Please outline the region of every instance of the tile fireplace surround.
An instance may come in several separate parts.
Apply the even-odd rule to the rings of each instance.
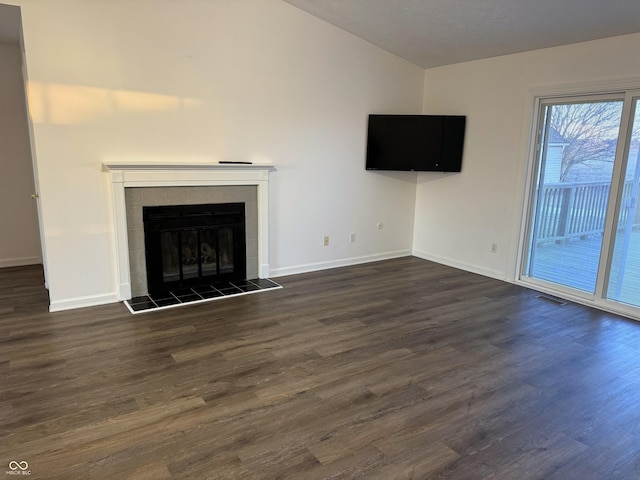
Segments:
[[[104,167],[110,174],[112,189],[116,251],[117,292],[118,300],[129,300],[132,296],[132,289],[127,222],[125,189],[131,187],[249,186],[255,186],[257,190],[258,230],[258,278],[267,278],[269,274],[268,247],[268,196],[269,172],[275,166],[268,164],[230,164],[208,163],[132,162],[103,162]]]

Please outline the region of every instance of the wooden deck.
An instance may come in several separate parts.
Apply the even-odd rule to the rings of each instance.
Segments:
[[[121,303],[50,314],[40,268],[0,269],[0,469],[28,465],[31,479],[174,479],[269,480],[275,479],[460,480],[465,479],[616,480],[640,478],[640,384],[640,323],[571,303],[562,306],[539,299],[532,290],[411,257],[280,278],[283,290],[132,316]]]
[[[589,292],[594,292],[602,238],[596,234],[586,239],[573,239],[557,244],[545,244],[535,249],[535,267],[531,273],[532,277],[550,281]],[[640,231],[632,231],[623,284],[618,301],[633,305],[640,306]],[[612,268],[610,293],[615,293],[619,274],[619,262],[614,261],[619,258],[616,251]]]

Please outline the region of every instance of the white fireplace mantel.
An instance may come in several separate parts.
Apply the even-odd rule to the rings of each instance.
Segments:
[[[116,251],[118,300],[126,300],[131,298],[131,285],[125,195],[125,188],[132,187],[218,186],[256,186],[258,205],[258,265],[260,278],[267,278],[269,274],[268,247],[268,193],[269,171],[275,167],[271,164],[209,163],[131,162],[114,162],[103,162],[104,168],[109,172],[112,185],[114,224]]]

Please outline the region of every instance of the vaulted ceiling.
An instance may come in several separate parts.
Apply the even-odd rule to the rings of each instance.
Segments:
[[[21,23],[20,14],[20,8],[16,6],[12,6],[3,4],[0,4],[0,43],[4,43],[15,44],[20,42]]]
[[[428,68],[467,61],[633,33],[640,32],[640,0],[282,0],[421,67]]]
[[[423,68],[428,68],[484,58],[640,32],[640,1],[636,0],[282,0]],[[0,43],[18,43],[20,36],[20,11],[18,7],[0,4]]]

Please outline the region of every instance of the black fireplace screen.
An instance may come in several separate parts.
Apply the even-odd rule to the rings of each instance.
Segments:
[[[178,288],[213,283],[217,281],[244,280],[246,276],[245,219],[244,203],[143,207],[148,290],[150,294],[162,293]]]

